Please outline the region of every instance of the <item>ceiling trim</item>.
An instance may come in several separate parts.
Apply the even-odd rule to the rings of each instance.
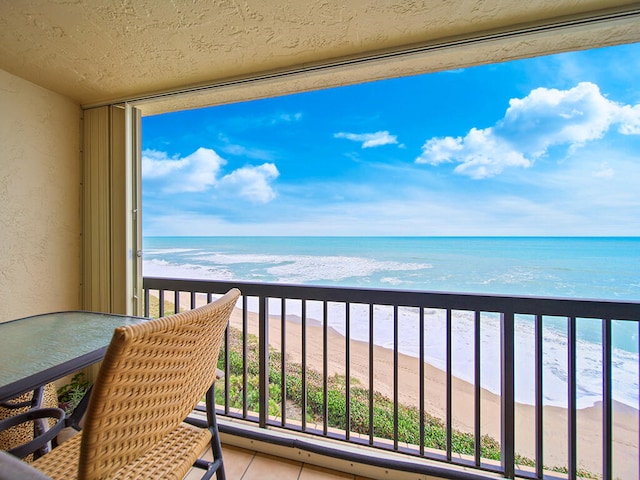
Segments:
[[[449,51],[468,48],[479,48],[490,45],[516,44],[536,38],[552,36],[564,32],[622,26],[635,26],[631,36],[626,32],[622,39],[615,37],[610,41],[593,38],[592,44],[560,45],[555,52],[543,51],[519,51],[494,61],[463,61],[457,68],[572,50],[591,48],[640,41],[640,4],[623,7],[594,11],[584,14],[555,18],[533,24],[515,25],[507,29],[478,32],[472,35],[451,37],[425,43],[410,45],[394,49],[371,52],[356,56],[297,66],[285,69],[263,72],[248,76],[238,77],[207,83],[93,104],[83,105],[85,109],[108,105],[129,103],[141,108],[145,116],[176,110],[201,107],[229,102],[225,100],[208,100],[206,96],[220,90],[236,89],[264,84],[279,83],[320,74],[330,74],[347,69],[354,69],[382,64],[391,65]],[[283,93],[247,95],[247,98],[235,98],[230,101],[240,101],[320,88],[328,88],[336,85],[330,83],[323,86],[299,87]],[[447,68],[432,68],[424,66],[401,69],[388,75],[387,78],[442,70]],[[186,102],[183,108],[176,107],[176,97],[202,97],[196,101]],[[362,82],[367,79],[341,80],[343,85]],[[172,106],[163,107],[166,102]]]

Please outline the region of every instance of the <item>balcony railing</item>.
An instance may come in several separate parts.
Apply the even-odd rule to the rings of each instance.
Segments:
[[[235,286],[244,294],[236,316],[228,330],[220,366],[225,372],[224,386],[218,388],[220,414],[257,423],[267,438],[269,426],[403,454],[407,460],[367,459],[369,464],[448,478],[481,478],[491,471],[507,478],[577,478],[584,475],[607,479],[626,477],[614,467],[614,332],[624,332],[638,343],[640,302],[628,302],[465,294],[233,282],[144,278],[145,315],[162,315],[194,307]],[[598,355],[601,414],[598,431],[600,468],[584,469],[579,461],[580,421],[579,392],[585,382],[578,367],[581,342],[578,332],[586,324],[600,332],[595,343],[601,346]],[[548,325],[564,330],[565,388],[563,423],[548,425],[545,384],[548,341],[544,333]],[[300,440],[295,446],[357,462],[352,451]],[[426,372],[434,343],[444,348],[440,366],[442,387],[432,384]],[[565,463],[553,471],[548,466],[545,442],[561,437]],[[457,403],[459,362],[466,359],[470,364],[468,400],[462,407]],[[516,387],[530,393],[531,423],[520,427]],[[521,375],[522,355],[515,355],[519,348],[532,358],[532,370]],[[485,388],[493,376],[498,406],[488,403]],[[431,397],[442,396],[443,411],[429,412]],[[483,423],[489,414],[498,417],[497,432],[491,432]],[[635,450],[636,465],[625,465],[625,472],[637,472],[638,430],[634,444],[625,446]],[[493,443],[498,454],[491,456],[484,447],[492,433],[498,437]],[[364,361],[354,362],[356,347],[366,352]],[[442,437],[433,440],[432,422],[436,422]],[[385,371],[377,361],[385,353],[389,360]],[[406,377],[407,365],[416,367],[416,376]],[[415,346],[408,357],[401,352],[409,344]],[[386,339],[386,353],[374,343]],[[638,386],[637,354],[632,359]],[[387,420],[386,430],[378,426],[381,415]],[[411,406],[401,403],[413,391]],[[419,458],[439,461],[440,468]],[[417,430],[417,436],[407,435],[407,428]],[[528,455],[521,455],[521,445],[527,445]],[[152,304],[154,297],[159,301],[154,313]],[[638,426],[638,413],[630,414]],[[466,348],[455,348],[461,339]],[[257,385],[253,391],[252,378],[257,378]]]

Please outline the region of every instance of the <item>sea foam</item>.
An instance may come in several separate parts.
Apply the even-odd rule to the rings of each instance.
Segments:
[[[545,405],[566,407],[568,403],[568,349],[567,334],[545,325],[543,329],[543,400]],[[515,373],[515,396],[518,403],[534,404],[535,397],[534,340],[534,327],[532,318],[523,315],[516,318]],[[578,339],[576,365],[578,409],[588,407],[602,400],[602,345]],[[475,325],[473,313],[456,311],[452,315],[452,375],[474,384],[474,337]],[[500,320],[497,314],[483,313],[481,317],[481,387],[500,395]],[[638,355],[613,348],[613,398],[638,410]],[[425,309],[424,332],[424,361],[444,371],[446,367],[446,312],[438,309]],[[420,357],[418,308],[402,308],[398,308],[398,349],[400,353],[416,358]],[[393,350],[394,327],[392,306],[375,306],[373,314],[373,344]],[[369,306],[352,305],[350,313],[350,338],[369,343]],[[346,307],[342,304],[328,303],[328,326],[344,336],[346,332]],[[313,323],[324,324],[323,307],[320,302],[308,301],[306,306],[307,316]],[[301,301],[287,301],[287,315],[301,316]],[[281,301],[273,299],[269,304],[269,315],[281,316]],[[249,311],[258,312],[257,299],[248,303]]]
[[[631,267],[638,256],[638,242],[633,239],[425,239],[288,239],[218,238],[160,240],[144,251],[143,275],[173,278],[255,281],[277,283],[333,285],[339,286],[514,294],[578,298],[640,298],[638,270]],[[602,364],[601,327],[599,321],[577,319],[577,404],[583,408],[602,400]],[[544,349],[543,393],[545,405],[567,406],[568,359],[566,319],[545,319],[543,327]],[[638,323],[613,322],[613,399],[638,409]],[[517,401],[530,404],[534,397],[534,344],[533,321],[531,317],[517,316],[516,324],[515,368]],[[452,374],[473,383],[474,321],[472,312],[452,312]],[[481,386],[495,393],[500,391],[499,316],[483,312],[481,327]],[[445,311],[425,310],[425,362],[444,370],[446,363]],[[398,345],[400,353],[416,357],[419,353],[419,329],[417,309],[399,308]],[[394,328],[392,308],[379,306],[374,309],[373,344],[393,349]],[[352,305],[350,315],[350,334],[354,340],[369,341],[368,309]],[[345,335],[344,305],[329,304],[328,326]],[[322,304],[308,301],[307,315],[310,320],[324,321]],[[301,315],[300,302],[287,303],[287,314]],[[271,313],[278,314],[280,302],[276,300],[270,308]],[[257,312],[257,306],[249,302],[249,309]],[[607,267],[597,267],[598,261]]]

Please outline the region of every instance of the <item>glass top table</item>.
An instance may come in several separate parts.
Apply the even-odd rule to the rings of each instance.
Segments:
[[[117,326],[139,323],[149,319],[140,317],[80,311],[69,311],[38,315],[0,323],[0,401],[4,401],[79,370],[100,360],[103,356]]]

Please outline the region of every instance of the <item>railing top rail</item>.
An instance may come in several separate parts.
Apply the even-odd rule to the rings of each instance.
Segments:
[[[362,304],[389,305],[442,309],[543,315],[569,317],[640,321],[640,302],[628,301],[542,297],[506,295],[397,290],[305,285],[294,285],[274,283],[185,279],[175,279],[155,277],[143,277],[143,288],[149,290],[170,290],[209,293],[222,293],[234,287],[239,288],[245,296],[295,299]]]

